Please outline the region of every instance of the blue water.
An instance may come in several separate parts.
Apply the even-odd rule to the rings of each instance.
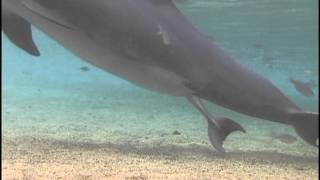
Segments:
[[[249,0],[243,1],[196,1],[179,5],[180,9],[186,14],[196,27],[209,36],[213,37],[215,41],[235,58],[271,80],[285,93],[294,99],[310,105],[308,107],[316,106],[318,98],[304,98],[296,91],[288,81],[288,77],[293,77],[299,80],[304,81],[312,80],[315,82],[314,91],[318,93],[318,24],[316,4],[316,0],[310,0],[302,1],[298,0],[266,1],[257,2]],[[9,43],[6,37],[2,41],[3,49],[4,79],[8,86],[24,81],[24,73],[28,72],[32,73],[32,78],[38,78],[45,81],[49,84],[51,80],[56,83],[91,82],[94,77],[100,79],[95,84],[108,81],[122,81],[96,69],[92,73],[86,76],[79,76],[78,67],[86,64],[76,57],[55,42],[35,29],[34,34],[34,38],[41,52],[41,58],[29,56]],[[255,43],[260,43],[264,45],[267,50],[267,56],[272,57],[272,67],[264,64],[263,59],[264,54],[263,50],[254,47]],[[19,76],[19,80],[15,79]]]
[[[121,144],[130,142],[134,145],[160,147],[164,145],[173,144],[188,148],[188,144],[195,144],[213,151],[207,139],[205,122],[200,114],[184,99],[156,93],[135,86],[95,67],[80,59],[51,39],[40,31],[33,27],[33,37],[41,53],[41,57],[34,57],[17,48],[6,37],[2,35],[2,55],[3,131],[2,136],[6,138],[36,137],[73,142],[108,143]],[[240,62],[269,79],[300,107],[309,111],[318,111],[319,91],[318,81],[319,77],[318,26],[318,0],[263,0],[259,1],[249,0],[193,0],[177,5],[181,10],[192,22],[199,29]],[[231,117],[241,123],[248,131],[247,135],[235,134],[226,141],[226,151],[275,151],[296,156],[317,157],[317,149],[309,146],[300,139],[294,144],[289,145],[279,142],[267,144],[268,134],[276,132],[288,132],[294,135],[294,130],[278,124],[260,121],[246,116],[229,111],[215,105],[208,103],[208,107],[212,113]],[[312,81],[315,97],[305,97],[296,90],[288,80],[289,76],[302,81]],[[165,138],[176,129],[182,134],[181,138]],[[82,66],[89,67],[89,71],[81,71]]]

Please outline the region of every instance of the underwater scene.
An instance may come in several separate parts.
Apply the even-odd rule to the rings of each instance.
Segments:
[[[2,178],[6,180],[71,179],[79,180],[112,179],[140,180],[153,179],[206,179],[219,180],[268,179],[307,180],[318,179],[319,171],[318,134],[319,71],[318,30],[318,0],[175,0],[173,5],[171,0],[28,0],[15,1],[2,0],[3,21],[2,26],[2,135]],[[105,59],[112,59],[111,52],[115,52],[122,57],[104,64]],[[155,27],[149,26],[155,19],[159,20]],[[132,41],[127,40],[133,35]],[[86,23],[90,26],[80,26]]]

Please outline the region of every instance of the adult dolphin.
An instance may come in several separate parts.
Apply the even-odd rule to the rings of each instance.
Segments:
[[[206,109],[202,102],[202,98],[224,107],[251,116],[293,126],[299,136],[311,145],[317,146],[318,132],[318,113],[304,112],[269,81],[251,70],[246,68],[234,60],[204,35],[199,32],[183,15],[175,6],[171,0],[2,0],[2,29],[11,41],[18,46],[33,55],[39,55],[39,51],[32,39],[30,24],[38,28],[84,59],[100,68],[119,76],[133,83],[149,89],[177,96],[184,96],[204,115],[208,123],[208,133],[211,144],[220,152],[224,152],[223,141],[233,131],[245,131],[239,124],[228,118],[212,116]]]

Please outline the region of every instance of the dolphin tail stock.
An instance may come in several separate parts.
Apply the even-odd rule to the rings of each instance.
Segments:
[[[223,143],[227,136],[233,132],[236,131],[240,131],[244,133],[246,132],[243,127],[239,124],[228,118],[222,117],[217,117],[219,118],[209,119],[208,120],[208,133],[209,139],[211,143],[219,152],[224,153],[225,151],[223,147]]]
[[[212,145],[218,152],[223,153],[226,151],[223,147],[223,143],[227,136],[233,132],[236,131],[246,132],[243,127],[239,124],[228,118],[222,117],[213,117],[207,110],[201,101],[201,99],[195,96],[191,96],[187,99],[206,117],[208,124],[208,134],[210,142]]]
[[[303,112],[301,113],[293,113],[289,114],[291,115],[292,124],[294,127],[297,134],[304,140],[310,144],[314,146],[319,146],[318,142],[319,138],[319,114],[316,112]]]

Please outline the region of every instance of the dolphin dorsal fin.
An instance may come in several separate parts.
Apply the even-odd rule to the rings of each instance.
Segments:
[[[6,12],[2,13],[2,30],[12,43],[13,43],[20,48],[31,54],[31,55],[38,56],[40,55],[40,53],[32,38],[32,32],[30,23],[28,22],[24,19],[19,16],[9,12]]]

